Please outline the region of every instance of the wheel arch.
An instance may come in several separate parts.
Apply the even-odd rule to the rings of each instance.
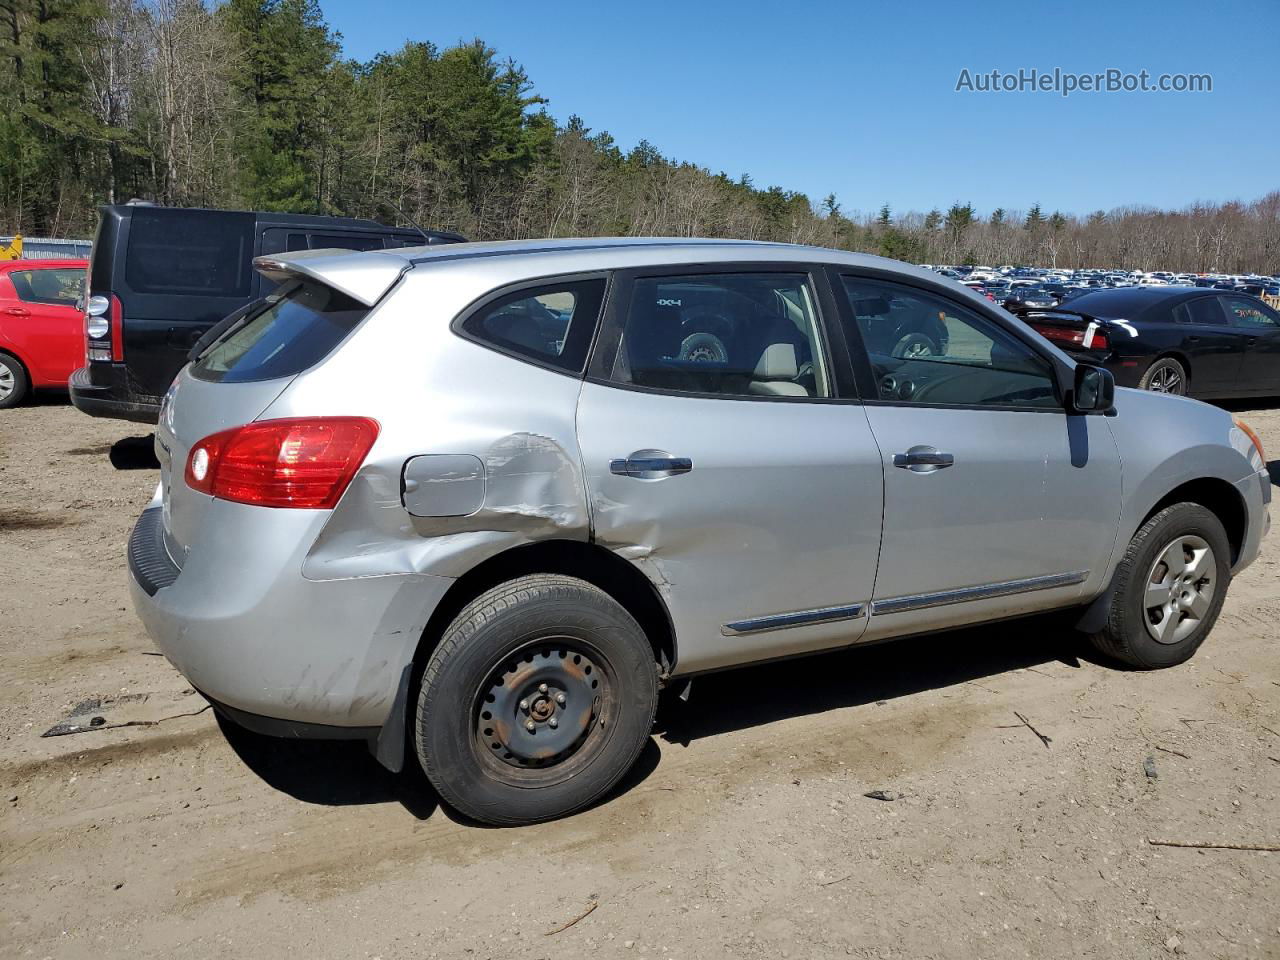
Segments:
[[[1231,565],[1234,566],[1241,553],[1247,533],[1247,508],[1238,490],[1228,481],[1214,477],[1202,477],[1183,482],[1163,495],[1144,513],[1125,539],[1117,543],[1117,549],[1123,554],[1124,545],[1155,515],[1167,507],[1180,502],[1196,503],[1212,512],[1223,523],[1231,550]],[[1102,628],[1108,617],[1115,590],[1115,569],[1113,569],[1105,590],[1086,606],[1076,625],[1078,629],[1086,633],[1094,633]]]
[[[407,744],[412,742],[411,724],[425,666],[452,620],[474,599],[495,586],[523,576],[552,573],[576,577],[594,585],[616,600],[636,619],[651,644],[661,679],[670,675],[678,659],[675,628],[666,604],[650,580],[631,563],[597,544],[555,539],[514,547],[481,562],[456,580],[432,611],[410,661],[403,666],[400,681],[388,716],[370,747],[378,761],[393,772],[402,770]]]
[[[553,539],[511,548],[483,561],[455,581],[436,606],[427,623],[413,657],[414,673],[419,672],[449,625],[467,604],[494,586],[530,574],[560,574],[581,579],[601,589],[620,604],[637,620],[653,647],[655,661],[666,676],[674,666],[677,658],[675,631],[667,606],[650,580],[634,565],[611,551],[596,544],[577,541]]]
[[[1172,359],[1177,361],[1184,370],[1189,391],[1194,378],[1192,366],[1188,355],[1181,350],[1169,348],[1157,352],[1143,372],[1143,378],[1155,364],[1164,359]]]
[[[32,368],[17,351],[6,345],[0,345],[0,355],[11,358],[18,363],[27,378],[29,384],[32,383]]]
[[[1202,477],[1182,483],[1163,496],[1145,513],[1136,529],[1140,529],[1154,515],[1167,507],[1180,502],[1196,503],[1212,512],[1222,523],[1232,550],[1231,562],[1233,567],[1242,551],[1247,531],[1248,518],[1246,505],[1239,491],[1228,481],[1214,477]]]
[[[26,381],[26,398],[29,399],[32,391],[36,388],[31,366],[15,351],[5,345],[0,345],[0,357],[10,358],[20,369]],[[16,403],[21,404],[24,400],[20,398]]]

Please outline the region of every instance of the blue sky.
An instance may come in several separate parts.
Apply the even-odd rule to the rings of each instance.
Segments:
[[[418,0],[320,0],[330,26],[342,33],[345,55],[363,60],[416,39],[445,47],[477,37],[522,64],[558,121],[577,113],[592,130],[608,130],[624,150],[647,138],[665,155],[808,194],[815,202],[834,191],[846,212],[874,210],[887,201],[898,213],[971,201],[984,214],[998,206],[1017,211],[1033,204],[1080,214],[1134,203],[1178,208],[1195,201],[1252,200],[1280,187],[1280,0],[1124,2],[854,2],[582,2],[578,0],[425,2]],[[957,93],[962,68],[973,74],[1055,68],[1080,74],[1104,71],[1211,74],[1210,93]]]

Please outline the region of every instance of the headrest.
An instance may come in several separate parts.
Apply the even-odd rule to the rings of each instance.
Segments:
[[[42,298],[56,299],[60,291],[60,285],[53,271],[35,271],[30,276],[30,286],[33,293]]]
[[[799,372],[795,346],[791,343],[772,343],[765,348],[756,366],[754,374],[756,379],[773,380],[791,380],[797,377]]]
[[[545,338],[542,334],[536,321],[527,315],[512,313],[500,313],[486,319],[484,326],[493,335],[512,344],[540,352],[546,352],[547,346]]]

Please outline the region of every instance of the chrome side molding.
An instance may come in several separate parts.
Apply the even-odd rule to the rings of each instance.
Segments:
[[[872,601],[871,616],[904,612],[959,603],[1068,586],[1082,583],[1090,576],[1087,570],[982,585],[933,593],[899,597]]]
[[[865,604],[858,603],[847,605],[814,609],[754,618],[725,624],[721,629],[722,635],[731,636],[750,634],[798,626],[857,619],[863,615]]]

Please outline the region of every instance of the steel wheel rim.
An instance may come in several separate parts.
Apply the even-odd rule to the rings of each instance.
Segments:
[[[1148,633],[1156,642],[1167,645],[1182,642],[1203,623],[1212,606],[1217,580],[1216,561],[1212,548],[1203,538],[1193,535],[1185,535],[1176,538],[1163,549],[1151,567],[1144,583],[1144,620]]]
[[[483,766],[497,779],[523,786],[547,786],[566,780],[592,761],[598,754],[612,731],[617,710],[616,681],[611,665],[601,653],[578,639],[551,635],[529,644],[496,662],[479,688],[471,715],[473,747]]]
[[[709,346],[698,346],[689,350],[685,359],[692,362],[713,362],[718,359],[716,351]]]
[[[684,339],[681,345],[680,359],[690,362],[726,362],[728,358],[726,349],[720,338],[710,333],[694,333]]]
[[[1150,389],[1154,392],[1158,392],[1182,395],[1184,389],[1183,378],[1176,368],[1169,364],[1163,364],[1154,371],[1150,383]]]
[[[16,380],[15,376],[11,368],[6,364],[0,361],[0,401],[7,400],[13,393],[15,388]]]

